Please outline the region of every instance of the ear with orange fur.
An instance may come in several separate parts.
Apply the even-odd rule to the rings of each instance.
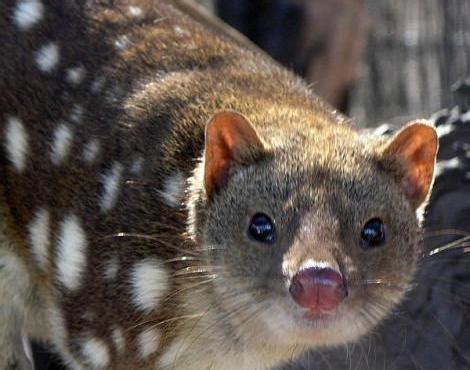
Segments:
[[[386,161],[391,160],[399,163],[400,167],[396,172],[399,181],[405,194],[414,208],[417,209],[425,202],[431,189],[433,182],[436,158],[438,147],[438,140],[436,132],[434,128],[424,120],[409,123],[389,140],[383,152],[384,160]]]
[[[206,193],[209,197],[227,183],[235,167],[238,166],[249,165],[260,159],[266,152],[262,142],[255,130],[248,120],[240,114],[234,111],[227,110],[216,113],[209,121],[206,127],[205,137],[204,172],[204,182]]]

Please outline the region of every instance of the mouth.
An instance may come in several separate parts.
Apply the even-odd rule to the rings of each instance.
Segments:
[[[334,320],[333,316],[335,315],[330,311],[327,311],[323,310],[319,309],[321,310],[314,310],[316,311],[308,310],[303,313],[301,317],[306,320],[314,322],[324,322]]]

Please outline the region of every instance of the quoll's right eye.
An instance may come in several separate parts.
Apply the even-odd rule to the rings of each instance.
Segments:
[[[266,214],[260,213],[256,213],[252,218],[248,230],[248,234],[250,238],[261,243],[272,244],[276,241],[276,233],[274,224],[270,218]]]
[[[362,246],[365,249],[379,247],[385,244],[385,232],[384,225],[381,219],[377,218],[373,218],[368,221],[364,226],[361,232]]]

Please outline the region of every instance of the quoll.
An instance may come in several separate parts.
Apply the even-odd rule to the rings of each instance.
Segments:
[[[412,280],[421,246],[419,218],[432,184],[437,143],[435,130],[424,121],[412,122],[389,140],[364,134],[315,96],[305,83],[267,57],[240,45],[200,24],[163,1],[137,0],[3,0],[0,4],[0,193],[0,369],[31,368],[27,342],[34,339],[51,344],[70,369],[266,369],[291,359],[308,349],[351,342],[368,332],[400,301]]]

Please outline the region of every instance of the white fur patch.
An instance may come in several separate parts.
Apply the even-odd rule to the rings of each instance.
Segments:
[[[134,6],[129,6],[128,10],[130,15],[136,17],[140,17],[143,13],[142,9],[140,7]]]
[[[137,341],[139,352],[139,354],[142,359],[145,359],[152,354],[156,352],[160,343],[161,335],[158,329],[154,328],[147,328],[137,336]]]
[[[92,139],[84,146],[82,156],[84,161],[90,164],[94,162],[98,155],[100,150],[100,144],[98,140],[96,139]]]
[[[73,107],[71,112],[69,116],[70,121],[74,123],[79,123],[82,121],[83,117],[84,111],[83,107],[79,104],[75,104]]]
[[[164,295],[167,290],[169,285],[168,280],[168,274],[162,265],[155,259],[148,258],[135,264],[131,272],[131,283],[133,300],[139,309],[149,312],[156,308],[159,303],[160,298]]]
[[[182,199],[184,195],[185,187],[185,179],[183,175],[179,170],[172,175],[165,179],[163,183],[163,188],[160,192],[160,194],[166,204],[171,207],[175,207],[179,206]]]
[[[57,269],[57,275],[58,279],[65,287],[71,291],[76,290],[80,285],[81,275],[83,274],[86,267],[86,255],[88,242],[84,231],[78,218],[74,215],[68,215],[62,222],[60,226],[58,242]]]
[[[140,175],[142,171],[143,167],[143,163],[144,161],[142,157],[140,156],[139,156],[135,158],[130,168],[130,172],[135,175]]]
[[[28,136],[21,120],[15,117],[10,117],[7,121],[5,136],[5,145],[7,154],[10,160],[18,171],[21,172],[23,171],[26,165],[26,159],[28,148]]]
[[[100,339],[95,337],[91,337],[83,341],[81,348],[81,352],[84,357],[86,362],[94,369],[101,369],[106,367],[109,365],[110,359],[109,349],[104,341]]]
[[[124,350],[125,346],[125,339],[123,335],[122,329],[116,326],[113,329],[111,334],[113,342],[117,352],[121,352]]]
[[[119,265],[118,260],[115,256],[108,261],[106,266],[105,268],[104,275],[105,279],[109,280],[113,280],[116,277],[119,270]]]
[[[72,67],[66,70],[66,81],[71,84],[74,85],[79,85],[83,80],[85,76],[86,72],[85,68],[83,66],[79,66],[75,67]]]
[[[31,251],[34,259],[42,270],[46,270],[48,265],[49,260],[50,238],[50,216],[48,210],[44,209],[40,209],[34,216],[28,227],[28,231],[29,243],[32,247]]]
[[[53,137],[52,149],[51,154],[51,160],[55,165],[59,165],[66,157],[69,153],[73,137],[72,129],[66,124],[62,123],[54,130]]]
[[[48,72],[52,71],[59,61],[60,56],[59,52],[59,48],[57,44],[53,42],[49,42],[36,51],[35,57],[36,63],[39,69],[44,72]]]
[[[48,308],[47,313],[48,324],[50,328],[55,328],[51,332],[52,337],[54,345],[60,352],[62,358],[67,365],[71,370],[81,370],[82,368],[70,353],[67,341],[68,336],[66,331],[66,327],[65,320],[63,316],[61,311],[56,306],[52,305],[52,306]]]
[[[40,0],[19,0],[13,14],[15,24],[23,31],[30,29],[33,25],[39,22],[43,16],[44,11],[44,7]]]
[[[100,205],[101,211],[108,211],[115,205],[120,185],[122,172],[123,168],[121,164],[115,162],[112,167],[102,177],[103,190],[101,196]]]
[[[130,41],[127,35],[121,35],[116,39],[114,44],[117,49],[122,50],[126,49],[129,45]]]
[[[106,80],[104,76],[98,76],[93,82],[91,85],[91,92],[93,93],[97,93],[101,91],[105,84]]]

